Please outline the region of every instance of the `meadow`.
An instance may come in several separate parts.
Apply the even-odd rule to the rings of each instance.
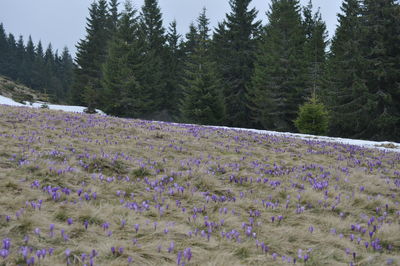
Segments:
[[[293,265],[400,265],[400,153],[343,144],[278,136],[235,130],[137,120],[18,107],[0,106],[0,265]]]

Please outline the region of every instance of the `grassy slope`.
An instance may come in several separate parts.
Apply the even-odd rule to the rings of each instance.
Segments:
[[[95,265],[127,265],[129,256],[133,259],[132,265],[147,265],[176,264],[178,253],[189,247],[193,255],[188,265],[273,265],[288,264],[287,257],[296,258],[299,265],[305,261],[298,257],[299,249],[310,257],[305,265],[349,265],[350,261],[358,265],[383,265],[389,262],[400,264],[400,154],[379,151],[344,145],[201,127],[172,125],[91,115],[82,115],[52,111],[0,106],[0,241],[8,237],[12,244],[6,259],[0,258],[0,265],[13,265],[25,262],[19,247],[29,246],[28,258],[35,256],[37,250],[54,248],[54,254],[41,259],[43,265],[66,265],[65,250],[71,250],[68,261],[82,266],[81,253],[89,254],[96,249]],[[111,253],[111,247],[124,247],[123,253]],[[382,249],[371,247],[371,242],[377,243],[377,238]],[[53,238],[50,232],[50,223],[55,225]],[[167,252],[172,241],[175,250]],[[40,210],[34,205],[43,200]],[[87,230],[83,227],[86,220],[89,224]],[[262,243],[269,247],[262,252]],[[140,225],[137,233],[134,224]],[[91,199],[85,200],[85,192]],[[68,218],[74,222],[68,226]],[[318,185],[327,186],[318,190]],[[127,225],[120,225],[124,219]]]
[[[0,76],[0,95],[10,98],[17,102],[23,103],[24,101],[28,101],[32,102],[40,100],[44,100],[47,98],[42,94],[37,92],[29,88],[22,84],[16,82],[4,76]]]

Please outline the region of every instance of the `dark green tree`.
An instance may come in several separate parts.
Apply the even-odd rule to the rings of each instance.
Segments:
[[[269,22],[265,29],[265,34],[264,39],[259,51],[255,68],[255,72],[252,81],[252,88],[249,94],[249,107],[252,111],[252,119],[262,127],[268,129],[282,131],[296,131],[293,122],[297,116],[298,109],[308,95],[305,89],[307,82],[307,66],[305,58],[304,48],[306,40],[302,23],[300,11],[299,1],[285,0],[273,0],[268,13]]]
[[[324,90],[324,100],[327,104],[332,114],[330,130],[330,135],[345,137],[356,137],[368,127],[370,117],[369,116],[374,109],[374,103],[367,87],[365,77],[365,69],[366,65],[362,50],[362,27],[361,8],[360,1],[356,0],[345,0],[342,5],[341,12],[338,16],[338,20],[339,24],[332,42],[328,63],[327,76],[327,83]]]
[[[7,61],[8,47],[8,43],[6,33],[3,25],[1,22],[0,27],[0,74],[6,75],[6,69],[8,65]]]
[[[305,54],[308,71],[308,81],[307,88],[311,95],[321,94],[321,88],[323,83],[326,64],[326,51],[328,43],[328,35],[325,22],[322,20],[320,10],[313,14],[313,8],[312,1],[310,0],[307,6],[303,8],[303,23],[305,31],[306,37],[305,50]]]
[[[7,40],[8,46],[8,52],[6,56],[6,62],[8,62],[8,66],[5,71],[5,75],[15,80],[18,78],[18,74],[17,45],[15,38],[13,34],[9,33],[8,36]]]
[[[169,26],[166,38],[167,42],[166,49],[166,56],[164,65],[166,69],[166,87],[165,91],[168,96],[165,100],[165,107],[171,117],[177,117],[179,114],[179,105],[177,104],[181,98],[182,94],[181,87],[182,82],[183,64],[183,45],[181,39],[181,35],[177,31],[177,25],[175,19]]]
[[[23,79],[24,84],[31,88],[33,88],[33,72],[35,65],[35,46],[32,40],[31,36],[30,35],[27,43],[26,48],[25,62],[27,70],[27,74]]]
[[[109,31],[112,35],[115,31],[116,33],[119,18],[120,14],[119,15],[118,8],[119,4],[118,0],[110,0],[109,3],[109,23],[110,23],[108,27],[109,29]]]
[[[116,33],[113,40],[110,44],[107,60],[103,67],[104,77],[103,84],[106,89],[106,93],[108,100],[105,111],[110,114],[118,116],[139,118],[147,115],[151,107],[151,96],[149,91],[146,91],[140,83],[140,75],[143,63],[143,56],[141,55],[143,51],[142,43],[138,38],[139,27],[135,9],[133,9],[131,2],[127,1],[123,12],[119,21]]]
[[[64,47],[60,58],[59,59],[59,64],[58,77],[61,83],[61,91],[59,92],[60,96],[58,100],[64,103],[66,103],[66,99],[70,98],[70,94],[74,79],[74,71],[75,65],[74,67],[73,59],[67,47]]]
[[[141,84],[146,92],[151,94],[152,103],[149,111],[154,114],[147,118],[162,119],[159,113],[167,108],[167,98],[169,97],[166,92],[166,71],[164,65],[166,54],[165,41],[166,43],[165,29],[163,26],[162,14],[157,0],[145,0],[141,11],[140,22],[140,33],[144,50],[143,54],[144,56],[143,60],[144,60],[143,68],[141,71]]]
[[[362,41],[363,57],[365,60],[365,69],[364,78],[370,97],[368,99],[373,107],[369,114],[367,126],[362,131],[358,132],[357,136],[379,140],[400,140],[400,44],[400,4],[394,0],[364,0],[364,5],[362,11]]]
[[[194,23],[192,22],[189,27],[189,31],[185,36],[185,40],[183,44],[183,49],[184,59],[186,60],[194,51],[197,46],[198,42],[198,34],[197,29]]]
[[[225,112],[224,101],[220,80],[217,75],[216,65],[210,57],[208,52],[210,44],[209,29],[209,21],[206,15],[206,11],[204,8],[198,19],[198,27],[197,44],[194,49],[193,53],[189,55],[189,59],[186,63],[185,76],[185,86],[183,90],[184,96],[180,108],[183,122],[211,125],[219,125],[223,121]]]
[[[299,132],[304,134],[321,135],[326,135],[328,130],[329,122],[329,115],[323,103],[319,102],[316,97],[312,97],[311,99],[299,108],[299,112],[298,117],[294,122]]]
[[[222,83],[224,90],[224,94],[226,101],[226,119],[227,125],[245,127],[251,126],[250,114],[247,99],[248,88],[254,71],[254,64],[258,42],[257,39],[260,32],[261,22],[256,20],[257,12],[255,8],[249,9],[250,0],[230,0],[229,3],[232,11],[226,15],[226,19],[218,25],[213,38],[213,56],[217,64],[217,69],[222,78]]]
[[[86,88],[91,90],[89,94],[93,97],[90,102],[89,112],[93,112],[94,108],[101,107],[103,100],[103,91],[101,86],[102,74],[102,66],[105,61],[107,53],[108,43],[110,39],[109,22],[109,14],[106,0],[100,0],[97,2],[93,2],[89,10],[89,17],[87,18],[86,35],[85,39],[78,41],[76,59],[77,68],[75,68],[75,80],[72,93],[72,102],[75,104],[89,104],[84,101],[83,93]]]

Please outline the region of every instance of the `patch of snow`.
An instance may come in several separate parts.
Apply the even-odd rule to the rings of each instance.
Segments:
[[[22,106],[36,108],[41,108],[43,104],[46,104],[50,110],[59,110],[67,112],[84,113],[85,108],[87,107],[79,106],[75,106],[61,105],[51,104],[43,102],[36,102],[32,103],[28,102],[25,104],[18,103],[11,99],[0,95],[0,104],[14,106]],[[102,115],[106,115],[103,111],[96,109],[97,113]]]
[[[204,126],[210,128],[211,128],[249,132],[260,134],[277,136],[295,138],[306,140],[317,141],[322,141],[334,143],[338,143],[346,145],[353,145],[362,147],[367,148],[376,149],[395,152],[400,152],[400,143],[384,141],[381,142],[377,141],[372,141],[353,139],[323,136],[310,135],[297,133],[283,132],[271,131],[267,130],[263,130],[244,128],[240,128],[221,126]],[[173,125],[200,126],[202,125],[190,124],[182,124],[170,122],[166,122],[154,121],[155,122],[165,123]]]
[[[25,105],[14,101],[14,100],[11,99],[0,95],[0,104],[14,106],[25,106]]]
[[[231,129],[239,131],[244,131],[262,134],[278,136],[287,137],[297,138],[306,140],[331,142],[344,144],[347,145],[352,145],[383,150],[390,151],[400,152],[400,143],[383,141],[382,142],[376,141],[372,141],[353,139],[342,138],[334,137],[320,136],[303,134],[286,132],[279,132],[273,131],[252,129],[242,128],[237,128],[214,126],[209,126],[215,128],[227,129]]]
[[[46,103],[44,102],[36,102],[34,103],[29,103],[30,106],[37,108],[42,108],[40,107],[44,104],[46,104],[50,110],[59,110],[67,112],[85,113],[84,112],[84,110],[88,107],[78,106],[60,105]],[[106,114],[102,111],[98,109],[96,109],[96,112],[99,114],[104,115]]]

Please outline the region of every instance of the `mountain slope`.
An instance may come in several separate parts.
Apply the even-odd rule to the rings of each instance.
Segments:
[[[0,235],[4,243],[0,248],[0,262],[9,265],[32,263],[31,258],[44,265],[83,264],[92,260],[95,265],[203,265],[281,265],[306,262],[306,265],[341,265],[358,264],[379,265],[400,263],[400,153],[310,139],[304,139],[228,129],[155,122],[27,108],[12,107],[1,105],[0,110],[0,199]]]

